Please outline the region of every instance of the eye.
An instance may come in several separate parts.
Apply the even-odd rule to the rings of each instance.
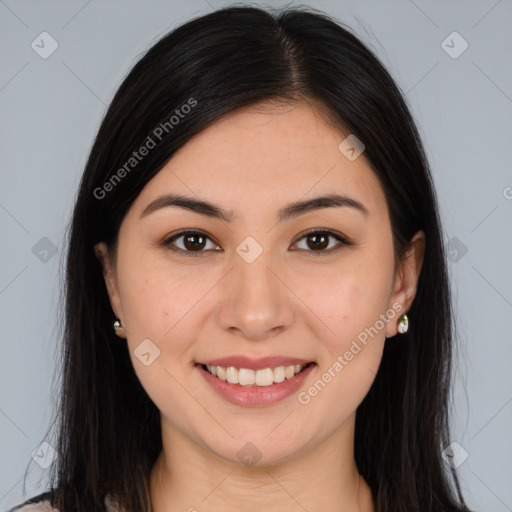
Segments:
[[[199,231],[183,231],[165,239],[162,243],[163,245],[168,247],[173,250],[179,252],[187,253],[187,255],[196,256],[200,255],[200,253],[205,252],[203,249],[212,249],[216,251],[221,250],[219,246],[213,243],[213,241],[205,234]],[[179,243],[175,244],[174,242],[179,240],[182,239]],[[210,241],[210,248],[206,247]]]
[[[162,244],[174,251],[183,253],[188,256],[199,256],[208,250],[222,251],[219,245],[215,244],[210,237],[200,231],[187,230],[189,231],[182,231],[165,239]],[[306,250],[312,254],[319,255],[323,253],[332,253],[340,249],[345,245],[354,245],[345,238],[338,234],[326,229],[316,229],[303,234],[299,240],[294,246],[306,239],[306,247],[299,247],[300,250]],[[329,239],[335,239],[338,243],[332,246]],[[207,246],[210,242],[210,247]]]
[[[313,253],[333,253],[340,249],[345,245],[353,245],[347,239],[338,234],[326,229],[314,229],[302,235],[302,236],[296,244],[305,240],[306,247],[299,248]],[[338,244],[334,244],[334,248],[330,243],[329,239],[334,239],[338,241]]]

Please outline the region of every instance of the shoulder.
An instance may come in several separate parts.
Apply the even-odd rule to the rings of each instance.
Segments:
[[[50,492],[46,492],[29,499],[6,512],[59,512],[59,510],[51,506],[49,498],[50,498]],[[116,503],[108,495],[105,499],[106,508],[108,512],[124,512],[118,508]]]
[[[49,499],[50,494],[49,492],[45,492],[30,499],[16,506],[7,512],[58,512],[58,510],[52,507],[51,507]]]

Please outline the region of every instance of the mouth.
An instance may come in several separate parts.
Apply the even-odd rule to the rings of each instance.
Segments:
[[[201,364],[202,368],[218,379],[234,385],[256,387],[265,387],[280,383],[293,378],[315,363],[311,362],[306,364],[271,367],[259,369],[239,368],[231,366],[224,366]]]
[[[213,391],[224,400],[238,406],[247,407],[263,407],[273,405],[297,393],[317,366],[315,362],[277,366],[262,367],[262,363],[254,364],[260,368],[249,368],[200,363],[196,363],[195,366],[209,387]]]

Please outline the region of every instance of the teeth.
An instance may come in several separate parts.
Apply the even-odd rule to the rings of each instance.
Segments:
[[[298,365],[282,366],[274,368],[268,368],[257,370],[242,368],[215,366],[206,365],[207,370],[213,375],[218,377],[221,380],[226,381],[232,384],[238,384],[244,386],[258,386],[263,387],[282,382],[287,379],[291,379],[295,375],[301,372],[306,365]]]
[[[267,369],[262,369],[256,370],[255,384],[258,386],[268,386],[273,384],[273,370],[270,368],[265,368]]]
[[[256,380],[256,373],[254,370],[248,369],[240,369],[238,372],[238,383],[245,386],[250,385],[254,385]],[[212,369],[214,368],[216,367],[212,367]]]
[[[234,384],[238,384],[238,372],[236,368],[232,367],[228,367],[227,369],[226,367],[226,379],[229,383]]]
[[[217,377],[224,381],[226,380],[226,369],[222,367],[218,366],[216,367],[217,371]],[[209,369],[211,368],[207,366]],[[210,370],[209,370],[210,372],[212,371]]]
[[[283,382],[285,379],[285,368],[286,367],[282,366],[280,367],[276,367],[273,371],[273,381],[279,383],[279,382]]]
[[[289,379],[293,377],[295,373],[295,366],[287,366],[285,369],[285,375],[286,379]]]

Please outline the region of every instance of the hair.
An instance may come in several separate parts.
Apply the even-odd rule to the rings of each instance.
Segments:
[[[364,155],[384,190],[389,211],[396,261],[402,261],[414,234],[422,229],[426,237],[425,253],[415,298],[407,316],[412,320],[408,333],[386,341],[382,361],[371,389],[356,411],[355,456],[357,467],[370,486],[377,512],[414,512],[467,511],[456,472],[442,460],[441,451],[450,443],[449,422],[454,322],[441,226],[432,176],[417,128],[401,91],[375,55],[347,27],[323,13],[304,6],[279,11],[248,6],[236,6],[217,10],[186,22],[157,41],[131,69],[114,96],[103,119],[85,166],[69,228],[61,357],[59,367],[61,378],[59,403],[55,413],[58,460],[51,468],[50,497],[52,505],[66,512],[104,511],[107,494],[129,511],[150,512],[149,473],[162,449],[160,414],[136,377],[126,343],[119,343],[111,327],[114,320],[100,264],[92,247],[101,240],[114,250],[122,220],[140,191],[188,140],[230,112],[262,102],[292,104],[302,101],[312,103],[339,132],[352,133],[365,145]],[[127,162],[149,139],[156,141],[155,147],[128,169]],[[182,113],[177,123],[170,117]]]

